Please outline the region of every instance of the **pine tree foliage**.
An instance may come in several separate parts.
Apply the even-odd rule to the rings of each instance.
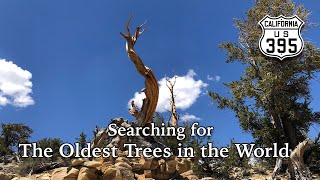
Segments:
[[[230,90],[231,98],[222,97],[217,92],[208,92],[213,100],[218,103],[218,108],[223,109],[227,108],[235,112],[241,126],[243,130],[252,134],[258,144],[268,146],[275,142],[282,144],[288,142],[292,150],[300,141],[304,140],[311,124],[320,122],[319,112],[314,112],[310,106],[312,99],[310,92],[310,80],[315,78],[320,69],[320,51],[310,41],[305,41],[305,47],[301,54],[296,57],[291,58],[287,58],[282,61],[275,58],[267,57],[262,54],[259,49],[259,39],[263,33],[258,23],[265,15],[276,16],[282,15],[287,16],[297,15],[305,22],[302,35],[313,24],[309,22],[308,16],[310,12],[302,6],[299,6],[290,1],[284,0],[257,0],[254,7],[248,10],[244,19],[235,19],[235,25],[239,30],[239,43],[227,42],[219,45],[225,50],[228,57],[226,63],[241,62],[245,67],[244,72],[240,79],[225,84]]]
[[[76,139],[76,140],[79,144],[81,149],[85,148],[86,147],[87,139],[86,141],[87,135],[83,132],[81,132],[79,137],[77,138]]]
[[[53,153],[51,158],[48,159],[54,161],[56,160],[57,160],[57,158],[61,156],[59,152],[60,146],[62,145],[63,141],[59,138],[43,138],[45,139],[41,139],[37,141],[38,148],[39,147],[43,149],[47,148],[51,148]]]
[[[30,137],[33,131],[31,128],[23,124],[19,124],[13,123],[3,124],[2,122],[1,126],[0,147],[0,155],[4,155],[9,154],[13,152],[13,148],[17,148],[19,143],[26,143]]]

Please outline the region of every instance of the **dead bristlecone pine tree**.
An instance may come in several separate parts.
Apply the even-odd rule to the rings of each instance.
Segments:
[[[101,148],[106,147],[116,147],[120,150],[117,151],[117,158],[109,157],[111,158],[96,158],[90,159],[80,158],[72,160],[69,168],[64,168],[56,169],[52,175],[52,179],[57,180],[65,179],[76,180],[93,180],[97,179],[110,180],[143,180],[147,179],[151,180],[184,179],[199,179],[191,169],[192,165],[191,159],[185,158],[183,159],[172,156],[168,158],[157,158],[153,157],[147,158],[140,154],[140,157],[132,158],[127,158],[128,150],[123,147],[123,144],[128,143],[135,144],[141,148],[165,148],[166,146],[158,142],[152,137],[146,137],[138,136],[130,137],[124,136],[108,137],[108,128],[102,128],[100,129],[97,127],[94,132],[94,137],[91,143],[92,144],[92,148],[97,147]],[[145,78],[145,88],[143,91],[147,97],[143,101],[141,109],[137,107],[133,101],[131,103],[131,107],[129,111],[136,120],[130,123],[126,120],[122,118],[116,118],[110,121],[120,127],[134,127],[139,126],[144,127],[148,126],[152,122],[153,116],[157,106],[159,91],[158,83],[152,70],[145,66],[143,62],[136,52],[134,46],[140,36],[144,31],[143,24],[136,28],[136,31],[132,36],[129,27],[132,18],[131,16],[126,25],[126,33],[120,33],[126,39],[126,50],[129,57],[139,74]],[[132,153],[136,156],[135,152]]]

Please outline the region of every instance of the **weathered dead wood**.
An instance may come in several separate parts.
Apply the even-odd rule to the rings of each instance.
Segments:
[[[138,110],[134,104],[134,102],[132,102],[133,107],[130,111],[131,114],[135,116],[137,121],[140,126],[144,126],[148,124],[152,121],[154,112],[155,112],[158,100],[159,92],[159,90],[158,83],[154,74],[152,70],[146,66],[145,66],[143,62],[134,49],[134,46],[141,34],[144,32],[145,28],[142,27],[146,24],[145,23],[137,27],[135,33],[132,37],[131,35],[129,27],[132,17],[131,15],[128,21],[127,20],[126,28],[127,34],[125,34],[121,32],[120,33],[126,40],[126,50],[128,54],[129,57],[134,64],[139,74],[143,76],[145,79],[145,89],[142,91],[145,93],[146,97],[147,98],[143,99],[143,103],[140,111],[138,111]]]
[[[143,91],[147,97],[143,101],[142,105],[141,110],[134,104],[134,101],[131,102],[131,107],[129,111],[136,119],[139,126],[146,126],[152,121],[154,112],[155,112],[158,100],[159,90],[158,83],[152,70],[146,66],[144,64],[140,57],[137,54],[134,49],[134,45],[135,45],[138,39],[145,29],[143,27],[145,23],[137,27],[134,35],[132,37],[129,27],[132,15],[127,22],[126,27],[126,34],[119,32],[126,40],[126,50],[130,59],[134,64],[139,74],[145,78],[145,88]],[[100,131],[97,127],[94,132],[94,137],[91,143],[93,148],[98,147],[102,147],[104,143],[108,137],[108,129],[103,127]],[[113,121],[119,126],[121,126],[124,121],[122,118],[118,118]],[[121,142],[117,137],[111,144],[117,144],[116,146],[121,148]]]
[[[108,136],[107,133],[108,133],[108,129],[106,128],[102,128],[100,131],[98,127],[95,127],[97,128],[93,131],[94,133],[94,137],[92,141],[91,142],[91,147],[92,149],[97,147],[102,148],[103,145]]]
[[[292,164],[295,177],[295,179],[299,179],[304,180],[311,179],[311,174],[308,168],[305,166],[303,158],[304,152],[313,145],[313,143],[308,137],[307,139],[297,145],[295,149],[291,152],[290,159]],[[294,173],[289,173],[292,174]]]
[[[140,117],[140,115],[139,108],[135,105],[133,99],[131,102],[131,108],[129,109],[129,113],[135,117],[137,119],[141,118]]]
[[[174,78],[172,82],[169,78],[166,78],[166,84],[170,92],[170,98],[171,114],[171,121],[173,126],[177,128],[178,126],[178,115],[177,115],[175,102],[174,87],[176,82],[177,76],[174,76]]]
[[[283,158],[277,158],[275,167],[274,168],[272,175],[272,179],[275,179],[277,174],[280,172],[283,162]]]
[[[291,153],[289,159],[279,158],[277,159],[275,167],[272,175],[272,179],[275,179],[276,176],[279,172],[283,164],[287,164],[288,166],[287,172],[289,178],[287,179],[307,180],[311,179],[311,174],[308,168],[308,167],[305,166],[303,158],[304,152],[314,144],[309,138],[308,138],[301,142],[299,143]]]
[[[45,171],[51,170],[57,168],[62,167],[67,165],[67,163],[63,162],[40,162],[42,163],[38,163],[33,166],[28,175],[31,176],[32,174],[36,174],[41,173]]]

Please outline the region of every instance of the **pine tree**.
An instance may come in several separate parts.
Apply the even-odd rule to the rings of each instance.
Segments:
[[[0,145],[0,155],[2,155],[9,154],[13,152],[13,148],[15,147],[17,148],[19,143],[25,143],[30,138],[33,131],[31,128],[23,124],[9,123],[7,124],[1,124],[1,128]]]
[[[80,135],[80,137],[76,138],[76,140],[79,144],[80,148],[82,149],[86,147],[87,139],[86,141],[87,135],[83,132],[81,132]]]
[[[283,0],[256,0],[254,6],[246,12],[246,18],[241,20],[236,18],[235,25],[239,30],[239,43],[227,42],[219,45],[226,50],[228,56],[227,63],[238,62],[242,63],[245,67],[244,73],[240,79],[225,84],[230,90],[232,97],[228,98],[223,97],[215,92],[208,92],[214,101],[218,103],[218,108],[224,109],[227,108],[235,112],[243,131],[250,132],[255,139],[257,144],[264,146],[269,146],[276,141],[280,146],[284,143],[289,143],[290,148],[294,149],[300,142],[304,140],[311,124],[320,122],[319,112],[314,112],[310,106],[311,98],[309,85],[311,80],[320,69],[320,51],[310,42],[305,42],[305,46],[303,51],[298,57],[288,58],[283,61],[277,59],[264,56],[259,49],[259,39],[262,35],[262,31],[258,23],[267,14],[275,17],[280,15],[289,16],[298,15],[305,23],[303,31],[307,30],[310,26],[308,18],[309,12],[302,6],[298,6],[291,1]]]
[[[49,158],[47,159],[53,161],[57,160],[57,158],[61,156],[59,152],[60,146],[61,146],[63,141],[59,138],[43,138],[45,139],[41,139],[37,141],[38,148],[39,147],[43,149],[47,148],[51,148],[53,153],[51,158]]]

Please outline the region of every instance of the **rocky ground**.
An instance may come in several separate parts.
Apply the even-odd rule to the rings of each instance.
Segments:
[[[141,153],[139,158],[126,158],[128,154],[127,150],[123,149],[117,151],[117,158],[102,158],[88,159],[84,158],[74,159],[66,164],[71,164],[67,167],[60,167],[49,171],[45,171],[39,174],[35,174],[25,177],[20,177],[17,172],[19,172],[19,164],[13,162],[5,164],[0,162],[0,180],[51,180],[49,179],[56,180],[166,180],[170,179],[175,180],[214,180],[220,178],[210,177],[200,178],[193,172],[192,167],[193,163],[191,159],[187,158],[178,158],[174,156],[167,158],[144,158]],[[150,138],[137,136],[137,137],[113,137],[107,147],[122,147],[123,144],[128,142],[136,144],[140,147],[146,147],[153,148],[158,147],[163,148],[163,145]],[[232,179],[271,179],[272,170],[269,170],[263,173],[261,171],[249,170],[245,171],[237,167],[228,173],[232,176]],[[94,141],[93,139],[92,144],[98,147],[106,140],[106,133],[107,129],[105,128],[96,131]],[[128,122],[121,118],[118,118],[111,121],[121,127],[128,127],[133,125],[128,123]],[[320,179],[320,176],[313,175],[313,179]],[[288,179],[284,176],[280,175],[278,179]]]
[[[25,177],[21,177],[16,173],[18,169],[18,163],[0,164],[0,180],[54,180],[121,180],[154,180],[169,179],[196,180],[200,179],[205,180],[214,180],[219,178],[210,177],[202,178],[198,178],[191,169],[191,161],[188,159],[183,159],[175,158],[168,160],[162,160],[164,159],[157,160],[153,158],[146,159],[142,158],[138,159],[128,159],[124,157],[119,157],[115,159],[108,159],[98,158],[90,161],[86,159],[76,159],[72,160],[70,167],[63,167]],[[260,180],[271,179],[272,170],[268,170],[263,174],[255,172],[254,170],[250,170],[243,174],[242,168],[233,168],[235,169],[231,172],[233,179],[245,179]],[[276,178],[283,180],[287,179],[285,175],[280,175]],[[319,175],[312,175],[314,180],[320,179]]]
[[[133,158],[129,159],[124,157],[126,152],[118,153],[119,157],[115,159],[113,158],[97,158],[92,160],[84,159],[75,159],[71,161],[70,167],[63,167],[39,174],[35,174],[28,177],[19,177],[13,172],[18,168],[18,164],[12,163],[6,165],[2,165],[2,169],[0,173],[0,179],[3,180],[11,179],[32,180],[36,179],[47,180],[51,179],[54,180],[93,180],[97,179],[106,180],[127,180],[136,179],[140,180],[165,179],[199,179],[193,172],[191,169],[191,160],[189,159],[172,158],[168,160],[152,158]],[[205,178],[207,180],[214,178]]]

